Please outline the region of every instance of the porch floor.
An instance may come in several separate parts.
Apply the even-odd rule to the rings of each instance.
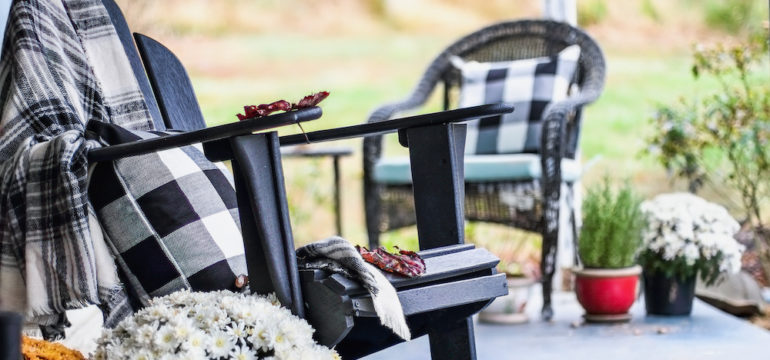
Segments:
[[[770,332],[721,311],[696,299],[691,317],[675,317],[646,316],[643,300],[637,301],[631,311],[633,318],[629,323],[608,325],[581,324],[582,310],[573,293],[556,293],[554,299],[555,321],[545,322],[539,318],[541,299],[533,299],[526,308],[530,318],[528,323],[516,325],[493,325],[476,322],[475,335],[478,359],[514,359],[519,360],[552,359],[588,360],[617,359],[631,360],[636,359],[764,359],[770,357]],[[425,336],[410,342],[404,343],[364,358],[368,360],[391,359],[405,360],[418,359],[430,359],[428,340]]]

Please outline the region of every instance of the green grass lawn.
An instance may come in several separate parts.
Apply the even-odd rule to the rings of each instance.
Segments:
[[[396,35],[324,37],[316,38],[295,35],[278,38],[274,36],[258,36],[227,39],[221,47],[235,50],[228,52],[226,68],[218,69],[195,63],[188,67],[205,116],[210,126],[232,121],[243,105],[268,102],[283,98],[294,101],[313,91],[328,90],[332,94],[322,105],[324,117],[304,127],[308,130],[321,129],[362,123],[377,105],[406,96],[433,57],[453,39],[436,36]],[[646,195],[670,189],[662,170],[652,159],[640,155],[651,126],[649,120],[657,103],[672,103],[680,96],[699,92],[714,85],[693,82],[689,72],[690,60],[688,54],[614,54],[610,51],[607,55],[608,72],[605,91],[597,102],[586,109],[581,139],[582,157],[586,160],[599,156],[597,164],[585,174],[588,185],[609,171],[615,178],[630,178]],[[310,241],[332,234],[333,223],[330,213],[330,167],[323,161],[304,161],[286,160],[286,176],[298,243]],[[354,148],[356,155],[343,161],[343,203],[345,234],[356,242],[365,243],[361,181],[360,139],[341,142]],[[282,128],[281,133],[297,132],[296,127]],[[427,111],[437,110],[435,100]],[[398,234],[393,238],[403,238],[405,234]]]

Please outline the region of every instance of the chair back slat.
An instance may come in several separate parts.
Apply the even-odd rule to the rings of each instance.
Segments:
[[[144,96],[148,109],[153,119],[156,130],[165,130],[166,128],[154,94],[144,69],[143,65],[133,41],[128,25],[118,5],[112,0],[101,0],[108,12],[114,27],[123,46],[141,91]]]
[[[186,131],[197,130],[206,127],[203,115],[201,111],[189,77],[184,67],[177,57],[166,47],[152,38],[138,33],[134,35],[139,52],[146,68],[150,83],[155,94],[157,94],[158,105],[167,128]]]

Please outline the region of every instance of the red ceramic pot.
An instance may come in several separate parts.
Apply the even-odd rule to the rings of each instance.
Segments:
[[[637,265],[629,268],[613,269],[579,269],[575,271],[575,291],[579,302],[586,311],[586,318],[592,320],[590,315],[598,315],[593,318],[598,319],[603,318],[621,320],[628,318],[628,311],[636,299],[638,288],[639,276],[642,269]]]

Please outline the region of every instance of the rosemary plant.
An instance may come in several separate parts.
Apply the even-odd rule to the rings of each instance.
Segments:
[[[640,207],[642,199],[634,193],[628,182],[614,192],[609,179],[605,177],[602,183],[589,189],[583,202],[583,223],[580,233],[578,248],[578,253],[583,266],[590,268],[622,268],[634,265],[637,251],[641,243],[641,231],[645,225],[645,219]]]

